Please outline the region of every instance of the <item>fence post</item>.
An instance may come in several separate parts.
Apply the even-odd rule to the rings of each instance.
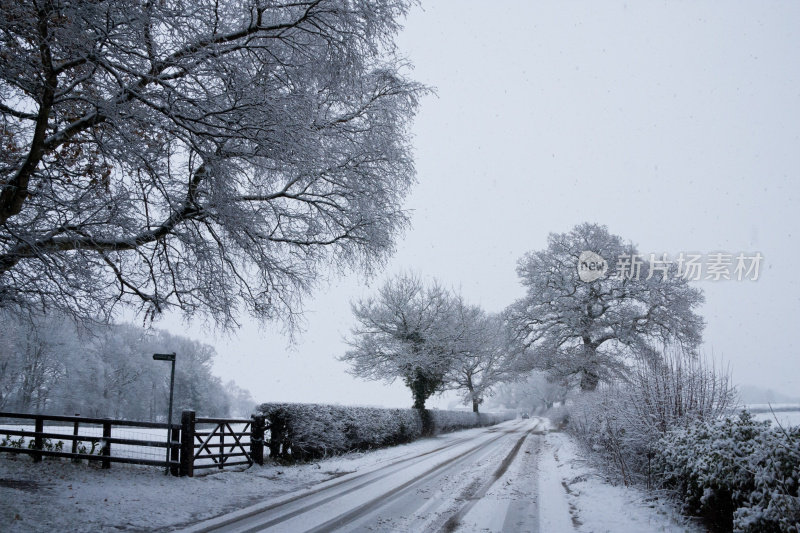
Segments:
[[[103,423],[103,446],[101,450],[101,455],[103,456],[102,465],[102,469],[110,469],[111,463],[109,459],[111,455],[111,444],[109,440],[111,436],[111,420],[107,419]]]
[[[78,444],[77,436],[79,432],[79,423],[76,419],[73,426],[73,435],[71,453],[76,454],[77,452],[77,442]],[[72,457],[72,463],[80,463],[81,459]],[[77,412],[75,415],[77,417],[81,415]]]
[[[193,477],[194,445],[195,421],[195,412],[190,410],[182,411],[181,424],[181,433],[180,462],[179,475],[184,476]]]
[[[219,458],[219,464],[218,469],[222,470],[224,466],[225,454],[224,456],[225,450],[224,451],[225,443],[225,424],[219,424],[220,433],[219,431],[220,438],[220,442],[219,453],[222,454]]]
[[[274,459],[285,456],[287,451],[286,448],[290,444],[290,440],[287,435],[286,426],[286,419],[289,416],[283,411],[274,411],[269,414],[269,421],[270,439],[268,444],[270,458]]]
[[[180,429],[175,427],[168,430],[170,434],[170,460],[172,463],[170,466],[170,473],[174,476],[179,476],[179,464],[175,464],[179,462],[180,444],[171,444],[174,442],[180,442]]]
[[[252,415],[250,446],[250,455],[253,462],[259,465],[264,465],[264,447],[265,425],[265,416],[260,416]]]
[[[35,430],[36,434],[34,438],[34,449],[41,451],[43,448],[43,438],[41,434],[43,431],[43,420],[42,416],[35,416]],[[33,453],[33,462],[42,462],[42,453]]]

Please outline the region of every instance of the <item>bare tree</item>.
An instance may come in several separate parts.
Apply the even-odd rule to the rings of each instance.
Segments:
[[[454,324],[454,300],[448,292],[436,283],[426,287],[418,277],[411,275],[404,275],[388,281],[379,291],[377,296],[353,304],[352,309],[358,325],[353,328],[348,343],[352,347],[339,359],[351,364],[350,374],[363,378],[391,382],[400,377],[411,390],[415,408],[424,409],[426,400],[436,392],[445,390],[455,358],[456,342],[458,334]]]
[[[690,286],[684,278],[677,276],[675,264],[657,264],[659,273],[646,262],[640,266],[636,276],[622,272],[623,265],[620,258],[638,255],[635,247],[610,234],[605,226],[583,224],[564,234],[550,234],[547,249],[529,253],[519,261],[518,273],[528,293],[507,310],[507,317],[517,337],[527,350],[532,366],[550,371],[557,378],[577,378],[582,390],[594,390],[600,381],[607,381],[624,374],[626,358],[633,352],[645,353],[658,343],[675,343],[690,351],[700,343],[703,321],[693,310],[704,300],[701,291]],[[578,271],[580,255],[586,251],[596,253],[607,262],[608,275],[589,282],[581,281]]]
[[[455,361],[449,378],[451,388],[463,391],[463,404],[471,404],[473,412],[479,412],[479,406],[487,396],[491,395],[494,387],[500,383],[517,379],[519,375],[515,364],[513,346],[508,337],[507,330],[501,317],[494,315],[487,315],[480,307],[467,305],[461,297],[457,297],[455,309]]]
[[[310,0],[306,1],[214,0],[67,2],[56,0],[0,0],[0,288],[0,305],[27,308],[53,308],[76,315],[108,317],[119,304],[136,305],[146,316],[176,305],[188,314],[205,313],[224,326],[234,325],[242,310],[264,320],[279,318],[291,324],[299,309],[299,298],[311,289],[323,266],[374,268],[384,261],[407,217],[400,206],[414,178],[407,127],[423,87],[405,78],[392,40],[410,3],[406,0]]]
[[[229,380],[224,386],[230,400],[230,414],[235,417],[246,418],[255,412],[256,402],[249,391],[238,386],[233,380]]]
[[[141,329],[126,325],[118,325],[97,330],[91,341],[92,351],[97,359],[99,370],[96,380],[100,399],[97,409],[104,410],[104,415],[118,418],[130,411],[129,404],[142,403],[142,398],[137,398],[137,383],[145,373],[140,354],[142,350],[141,338],[143,337]]]

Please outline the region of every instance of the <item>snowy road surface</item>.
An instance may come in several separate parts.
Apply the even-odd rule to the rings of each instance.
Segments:
[[[192,532],[311,531],[406,531],[410,532],[437,531],[539,531],[536,473],[543,433],[543,422],[537,419],[514,421],[488,428],[472,436],[441,442],[431,439],[429,448],[325,483],[301,493],[276,499],[199,524],[187,530]]]
[[[514,420],[488,428],[470,429],[369,452],[361,452],[293,466],[269,464],[240,471],[218,471],[191,478],[166,477],[160,469],[122,465],[106,470],[56,459],[33,464],[27,456],[0,454],[0,522],[4,533],[50,533],[54,531],[118,532],[123,531],[244,531],[369,531],[390,532],[455,531],[573,533],[624,533],[701,531],[680,519],[672,505],[636,488],[612,484],[587,462],[585,455],[565,432],[543,432],[550,422],[546,419]]]

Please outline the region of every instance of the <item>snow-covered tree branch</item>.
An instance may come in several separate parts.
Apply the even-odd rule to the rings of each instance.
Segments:
[[[424,88],[406,78],[392,41],[408,8],[408,1],[320,0],[294,2],[233,1],[113,2],[1,1],[0,51],[0,305],[59,310],[74,315],[107,317],[119,304],[137,306],[148,315],[175,306],[187,314],[205,313],[224,326],[234,325],[243,311],[265,320],[278,318],[291,325],[300,310],[298,299],[312,288],[323,267],[372,269],[382,263],[407,220],[401,204],[414,179],[407,127]]]

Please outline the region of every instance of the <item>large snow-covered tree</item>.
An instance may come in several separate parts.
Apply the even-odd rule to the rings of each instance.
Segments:
[[[148,315],[175,305],[188,314],[205,313],[224,326],[234,325],[243,311],[265,320],[277,318],[291,322],[298,315],[299,298],[311,288],[325,266],[372,268],[384,261],[407,218],[401,204],[414,178],[407,126],[424,88],[408,79],[392,42],[410,2],[406,0],[194,0],[89,2],[53,0],[0,0],[0,306],[57,310],[74,315],[108,317],[119,304],[135,306]]]
[[[347,341],[351,348],[339,359],[351,364],[350,374],[367,379],[392,382],[398,378],[402,379],[412,392],[414,408],[424,409],[426,401],[433,393],[446,390],[448,375],[454,365],[459,331],[455,323],[455,300],[449,292],[436,283],[427,286],[415,275],[401,275],[386,282],[376,296],[354,303],[352,309],[357,323]]]
[[[634,246],[609,233],[605,226],[585,223],[566,233],[549,235],[547,249],[528,253],[518,263],[518,273],[527,294],[507,309],[507,319],[526,350],[532,367],[550,371],[556,379],[569,378],[578,381],[582,390],[594,390],[599,382],[624,374],[626,357],[634,352],[643,353],[661,344],[677,344],[691,351],[700,343],[704,321],[694,310],[703,300],[702,292],[677,275],[677,266],[666,261],[641,261],[631,270],[637,251]],[[606,274],[591,281],[583,281],[579,275],[579,261],[583,252],[593,252],[606,262]]]

